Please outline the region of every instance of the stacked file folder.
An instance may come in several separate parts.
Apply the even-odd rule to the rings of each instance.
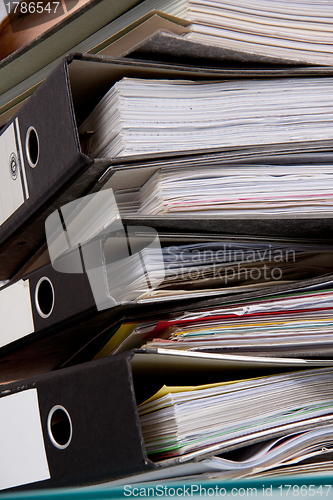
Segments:
[[[203,449],[207,452],[218,445],[242,440],[244,445],[260,432],[262,438],[287,425],[294,431],[305,422],[321,422],[331,420],[332,404],[332,391],[330,387],[332,379],[332,370],[321,369],[282,375],[258,378],[254,380],[248,380],[209,386],[171,388],[165,387],[139,407],[139,414],[148,455],[159,458],[171,457],[180,454],[195,452]]]
[[[59,25],[0,63],[0,156],[0,443],[0,490],[86,485],[109,481],[218,480],[332,470],[333,277],[332,92],[332,13],[327,3],[306,1],[228,2],[149,0],[119,4],[103,0],[90,2],[62,20]],[[62,39],[63,44],[47,52],[48,43]],[[80,53],[64,56],[72,46]],[[174,56],[178,64],[164,62]]]
[[[288,218],[295,217],[300,218],[331,217],[331,165],[303,165],[245,166],[236,168],[208,168],[204,170],[196,168],[185,169],[178,173],[173,169],[160,169],[142,186],[139,192],[133,188],[133,200],[122,203],[119,195],[119,209],[123,215],[134,216],[176,215],[180,214],[217,216],[229,218]],[[128,199],[131,193],[127,191],[126,195]]]
[[[152,317],[149,321],[129,322],[122,324],[104,348],[104,354],[123,351],[129,346],[150,348],[181,349],[193,351],[236,353],[244,355],[256,353],[267,356],[303,356],[311,358],[325,357],[330,358],[332,351],[331,343],[333,339],[331,334],[332,296],[331,290],[308,291],[304,289],[279,296],[261,296],[250,299],[236,298],[228,305],[186,311],[178,315],[166,316],[157,320]]]

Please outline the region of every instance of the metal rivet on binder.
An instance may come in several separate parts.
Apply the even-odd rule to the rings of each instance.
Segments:
[[[18,162],[16,154],[13,151],[10,156],[10,166],[11,176],[13,180],[16,180],[18,176]]]

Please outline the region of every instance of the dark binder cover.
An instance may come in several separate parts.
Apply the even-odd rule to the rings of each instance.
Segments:
[[[111,59],[95,56],[74,55],[66,58],[49,76],[2,131],[0,138],[0,150],[4,165],[1,197],[4,201],[0,230],[0,280],[12,278],[45,241],[44,224],[46,217],[53,211],[66,203],[87,193],[109,165],[129,164],[136,161],[152,159],[152,155],[123,159],[93,159],[82,152],[78,132],[78,124],[84,120],[111,86],[122,77],[189,79],[210,79],[257,77],[316,75],[315,69],[297,68],[292,70],[270,69],[249,70],[200,68],[187,66],[153,63],[123,59]],[[330,144],[314,144],[310,143],[294,146],[299,150],[330,151]],[[196,151],[183,154],[191,159],[203,152]],[[332,75],[332,70],[328,67],[321,75]],[[239,155],[239,151],[226,150],[222,152]],[[243,152],[246,157],[249,148],[243,148]],[[183,153],[177,153],[169,156],[178,156]]]

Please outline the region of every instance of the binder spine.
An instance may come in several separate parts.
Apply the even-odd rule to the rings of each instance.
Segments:
[[[145,471],[156,468],[154,464],[147,459],[137,410],[132,377],[131,361],[132,353],[125,354],[64,369],[3,386],[0,392],[0,410],[12,397],[23,398],[28,397],[29,401],[21,404],[21,412],[25,414],[25,409],[30,407],[31,391],[37,391],[40,423],[46,455],[46,461],[49,471],[49,477],[32,479],[20,483],[17,479],[15,488],[32,489],[47,487],[72,486],[110,480],[115,478]],[[7,434],[15,430],[15,422],[8,421]],[[11,452],[19,457],[20,447],[19,443]],[[0,448],[0,462],[6,459]],[[34,420],[28,427],[36,426]],[[25,431],[29,431],[26,424]]]

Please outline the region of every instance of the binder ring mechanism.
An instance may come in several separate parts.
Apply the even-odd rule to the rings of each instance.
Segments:
[[[30,167],[35,168],[38,162],[39,158],[39,140],[37,132],[35,128],[31,126],[27,129],[26,136],[25,146],[27,159],[30,166]]]
[[[62,450],[67,448],[71,442],[72,436],[72,424],[70,416],[68,412],[64,407],[60,405],[55,405],[50,411],[48,415],[47,423],[47,427],[48,433],[50,440],[55,447]]]

